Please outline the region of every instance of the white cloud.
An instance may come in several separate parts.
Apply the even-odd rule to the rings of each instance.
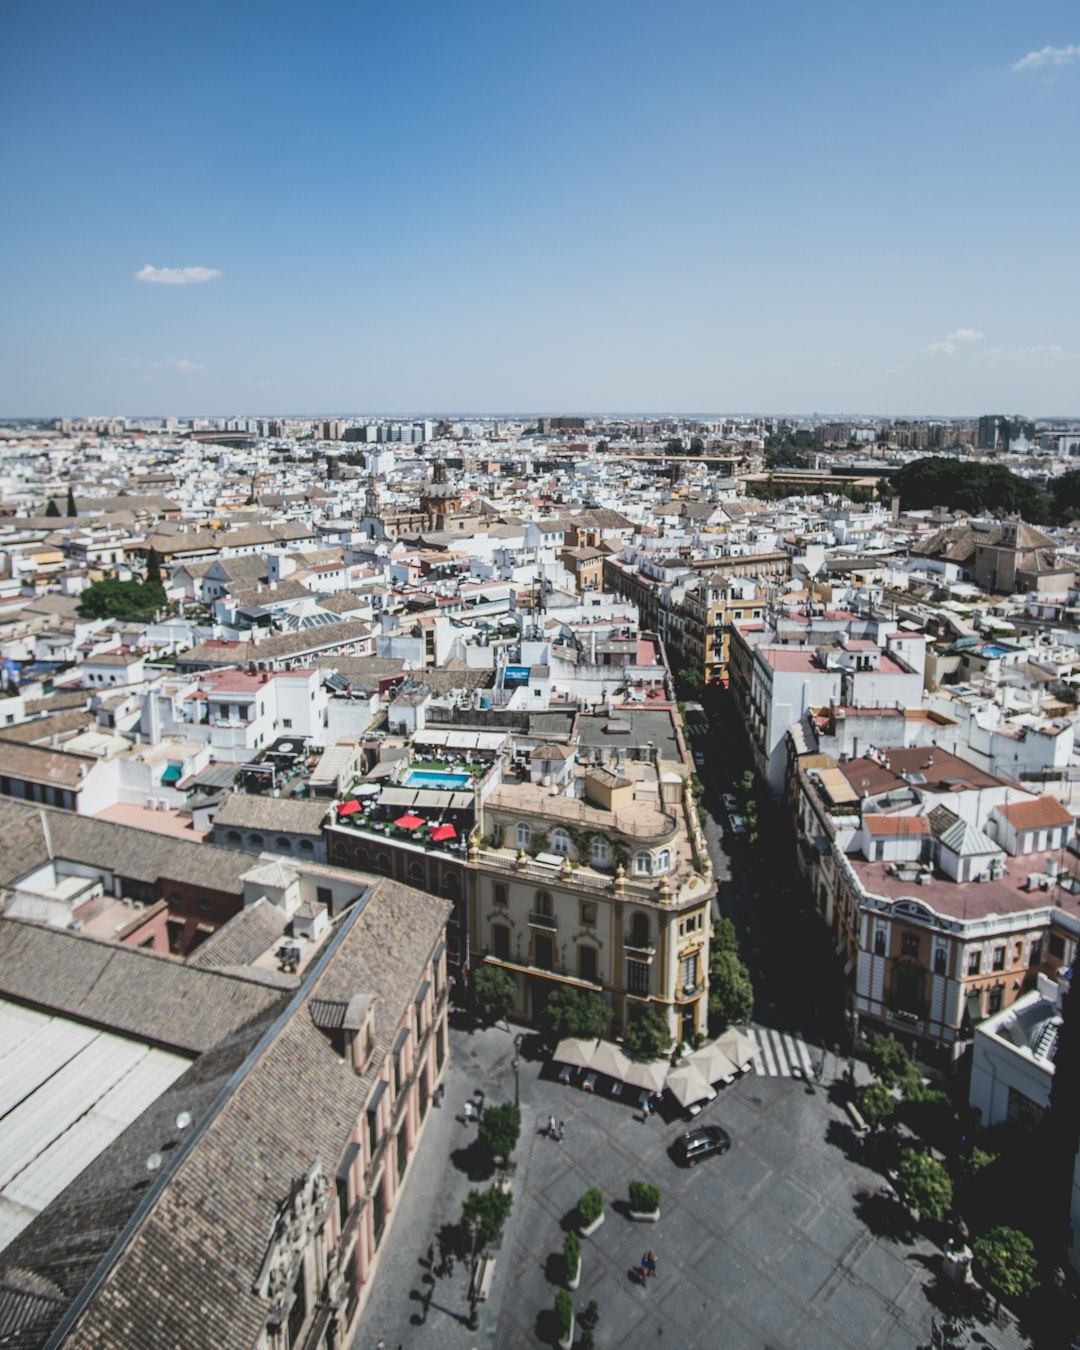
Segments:
[[[175,268],[160,268],[147,264],[135,274],[135,280],[148,283],[171,285],[187,285],[205,283],[221,277],[222,273],[218,269],[194,266]]]
[[[919,354],[932,356],[937,355],[952,356],[956,354],[957,348],[954,342],[946,340],[930,342],[919,350]]]
[[[163,360],[154,360],[137,357],[116,357],[117,364],[125,367],[140,375],[143,380],[148,380],[165,371],[173,371],[184,373],[205,372],[205,366],[185,358],[170,356]]]
[[[1058,344],[1045,344],[1022,348],[1010,349],[1002,347],[994,347],[972,358],[977,363],[990,365],[1019,364],[1047,367],[1080,360],[1080,353],[1070,351]]]
[[[950,343],[963,342],[973,342],[981,340],[984,336],[983,332],[969,328],[959,328],[947,336],[946,342]]]
[[[1046,46],[1036,51],[1030,52],[1011,67],[1015,71],[1042,67],[1047,65],[1054,66],[1070,65],[1080,60],[1080,44],[1070,44],[1060,47]]]

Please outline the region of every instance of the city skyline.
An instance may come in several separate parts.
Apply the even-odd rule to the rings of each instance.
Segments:
[[[0,350],[0,416],[70,416],[153,407],[157,415],[218,416],[255,408],[525,408],[550,411],[632,407],[797,409],[878,408],[849,416],[971,416],[999,406],[1045,417],[1075,416],[1080,334],[1074,234],[1080,49],[1073,11],[1064,4],[913,6],[889,15],[838,4],[812,14],[787,3],[759,13],[686,2],[660,18],[650,6],[597,3],[577,10],[472,6],[462,14],[424,3],[405,13],[336,9],[321,27],[280,6],[186,7],[181,27],[170,12],[119,4],[48,12],[20,3],[9,11],[2,161],[9,192],[3,272],[10,317]]]

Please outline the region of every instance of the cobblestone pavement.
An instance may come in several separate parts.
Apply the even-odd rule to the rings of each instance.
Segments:
[[[489,1104],[514,1099],[513,1036],[500,1029],[452,1034],[445,1106],[434,1113],[418,1154],[355,1345],[358,1350],[427,1347],[449,1350],[555,1344],[554,1295],[563,1276],[560,1249],[569,1215],[583,1191],[597,1185],[606,1197],[606,1221],[584,1242],[581,1286],[574,1296],[579,1312],[594,1298],[599,1308],[598,1348],[658,1344],[767,1350],[908,1350],[928,1343],[940,1287],[938,1253],[924,1238],[904,1232],[904,1211],[880,1194],[881,1178],[854,1158],[845,1115],[825,1091],[793,1077],[748,1075],[723,1090],[698,1119],[727,1127],[734,1140],[731,1152],[688,1171],[675,1167],[667,1150],[686,1124],[657,1117],[645,1122],[628,1104],[563,1086],[524,1057],[520,1069],[523,1127],[513,1188],[514,1210],[497,1257],[492,1299],[479,1307],[479,1331],[468,1330],[468,1272],[460,1265],[454,1279],[428,1280],[422,1257],[442,1224],[454,1222],[471,1181],[451,1160],[476,1130],[459,1122],[462,1104],[480,1088]],[[655,1182],[662,1190],[662,1216],[656,1225],[634,1223],[625,1214],[628,1183],[636,1178]],[[978,1326],[976,1345],[1016,1350],[1028,1344],[1011,1323]],[[643,1287],[635,1275],[647,1248],[658,1253],[658,1276]],[[557,1144],[542,1134],[549,1112],[566,1122],[566,1142]]]

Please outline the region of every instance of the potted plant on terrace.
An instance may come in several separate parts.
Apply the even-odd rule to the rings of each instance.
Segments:
[[[630,1216],[632,1220],[654,1222],[659,1220],[661,1194],[659,1188],[649,1183],[636,1180],[629,1184]]]
[[[587,1237],[597,1230],[604,1221],[603,1197],[599,1189],[592,1188],[583,1194],[578,1203],[578,1215],[580,1223],[581,1235]]]
[[[565,1265],[567,1289],[576,1290],[579,1286],[581,1274],[581,1243],[578,1235],[570,1231],[564,1239],[562,1250]]]
[[[574,1338],[574,1315],[572,1298],[569,1292],[564,1289],[557,1292],[555,1299],[555,1309],[559,1324],[560,1333],[558,1343],[560,1350],[571,1350]]]

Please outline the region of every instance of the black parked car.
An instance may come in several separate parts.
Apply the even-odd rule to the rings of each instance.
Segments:
[[[679,1137],[674,1146],[674,1153],[677,1161],[683,1165],[692,1167],[700,1160],[714,1155],[726,1153],[731,1147],[731,1138],[723,1128],[713,1125],[699,1127]]]

